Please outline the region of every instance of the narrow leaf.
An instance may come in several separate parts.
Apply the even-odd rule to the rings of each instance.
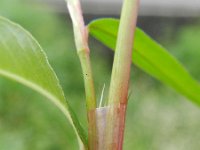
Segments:
[[[56,105],[65,115],[72,125],[75,131],[81,145],[82,143],[86,146],[87,145],[85,133],[79,123],[76,117],[68,103],[65,99],[63,91],[56,76],[56,75],[48,62],[47,58],[44,52],[40,46],[37,42],[31,35],[31,34],[26,31],[18,25],[0,16],[0,75],[1,75],[16,81],[36,91],[46,97]]]
[[[140,29],[137,28],[135,35],[133,53],[132,59],[133,63],[146,72],[164,83],[170,86],[189,99],[199,105],[200,105],[200,84],[194,79],[192,77],[182,65],[166,50],[162,46],[152,39]],[[88,25],[89,31],[91,35],[113,50],[115,49],[117,35],[119,23],[118,19],[111,19],[102,19],[96,20],[92,22]]]

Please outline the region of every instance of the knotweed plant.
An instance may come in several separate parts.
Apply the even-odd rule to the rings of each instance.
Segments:
[[[132,62],[147,73],[173,88],[198,105],[200,104],[200,86],[176,59],[172,56],[160,45],[153,40],[140,29],[136,27],[136,23],[138,14],[139,0],[124,0],[120,20],[112,18],[106,18],[93,21],[87,25],[85,25],[79,0],[66,0],[70,15],[72,20],[74,32],[74,39],[82,70],[85,88],[85,98],[88,122],[88,131],[85,132],[70,105],[65,98],[64,93],[55,74],[48,61],[46,55],[39,44],[32,36],[32,35],[20,26],[0,16],[0,75],[16,81],[38,92],[54,103],[63,113],[69,121],[76,134],[80,149],[85,150],[123,150],[123,144],[126,113],[130,75],[130,70]],[[107,46],[115,51],[111,79],[108,93],[108,97],[103,96],[103,91],[100,104],[97,102],[92,73],[90,57],[90,49],[88,45],[88,38],[89,34]]]

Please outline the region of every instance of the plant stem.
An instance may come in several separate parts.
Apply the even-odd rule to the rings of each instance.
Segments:
[[[91,68],[90,64],[89,53],[88,53],[84,51],[79,51],[78,53],[80,60],[84,77],[84,80],[86,95],[87,113],[88,115],[88,126],[89,144],[89,150],[95,150],[97,146],[97,136],[98,136],[96,124],[96,101],[94,91],[93,81],[92,76]]]
[[[136,24],[138,7],[139,0],[124,0],[120,22],[117,41],[116,49],[114,59],[112,74],[109,95],[109,99],[108,103],[111,104],[117,104],[122,103],[126,104],[127,102],[128,88],[129,84],[130,72],[131,60],[132,56],[133,38]]]
[[[90,63],[89,53],[84,51],[79,51],[78,54],[81,64],[82,68],[83,75],[84,77],[84,81],[86,93],[86,99],[87,109],[90,110],[96,109],[96,100],[94,92],[94,88],[93,81],[92,73]]]
[[[92,72],[90,61],[90,52],[88,44],[88,33],[83,19],[81,7],[80,2],[79,0],[66,0],[68,5],[68,7],[73,24],[74,33],[76,46],[82,69],[82,71],[84,78],[84,82],[86,97],[86,102],[88,118],[88,124],[89,144],[89,148],[90,150],[95,149],[95,148],[97,144],[97,138],[96,119],[95,111],[96,107],[96,99],[94,86]]]
[[[132,52],[134,33],[136,25],[137,15],[138,10],[139,0],[124,0],[122,11],[119,28],[116,49],[114,59],[113,68],[112,72],[110,88],[108,101],[108,105],[111,106],[109,111],[106,130],[108,131],[106,137],[108,142],[111,142],[112,146],[107,143],[109,149],[112,147],[112,150],[116,150],[114,149],[120,150],[122,149],[124,132],[125,120],[127,102],[129,82],[130,78],[130,74],[131,62]],[[116,143],[112,140],[117,137],[118,137],[118,143]],[[115,129],[118,128],[117,130]]]

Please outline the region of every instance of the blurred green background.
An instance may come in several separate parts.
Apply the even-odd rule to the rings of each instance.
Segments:
[[[165,86],[133,66],[132,69],[130,95],[125,136],[124,150],[199,150],[200,146],[200,129],[200,109],[196,106],[178,94],[172,89]],[[0,150],[73,150],[78,149],[76,138],[69,123],[58,109],[43,97],[28,89],[16,83],[0,77]],[[81,70],[75,48],[73,38],[72,28],[69,16],[64,14],[58,14],[52,11],[44,4],[31,3],[26,0],[0,0],[0,15],[8,18],[18,23],[33,34],[48,55],[49,60],[60,80],[67,98],[72,105],[83,125],[85,129],[87,128],[84,98],[84,91]],[[178,18],[169,19],[169,18],[140,17],[138,24],[143,29],[166,47],[174,55],[180,60],[197,80],[200,80],[200,19],[196,18],[186,18],[182,19]],[[104,82],[107,90],[108,88],[112,65],[113,53],[95,40],[91,39],[91,50],[92,63],[94,72],[97,95],[100,99],[100,95]],[[97,16],[88,16],[87,21]]]

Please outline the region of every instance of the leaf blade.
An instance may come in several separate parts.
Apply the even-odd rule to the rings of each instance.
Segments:
[[[32,35],[18,25],[0,16],[0,75],[4,76],[20,83],[36,91],[44,96],[53,102],[64,114],[70,122],[75,131],[77,136],[80,143],[87,147],[87,141],[85,133],[80,124],[72,109],[66,100],[62,89],[55,73],[50,65],[44,52],[36,40],[32,36]]]
[[[177,91],[197,104],[200,105],[200,86],[196,80],[191,77],[191,76],[181,64],[171,55],[160,45],[153,40],[141,30],[137,28],[135,35],[133,53],[132,59],[134,64],[135,64],[144,71],[166,84],[173,88]],[[88,26],[90,34],[98,40],[110,48],[114,50],[115,48],[117,33],[119,22],[117,19],[99,19],[90,23]]]

